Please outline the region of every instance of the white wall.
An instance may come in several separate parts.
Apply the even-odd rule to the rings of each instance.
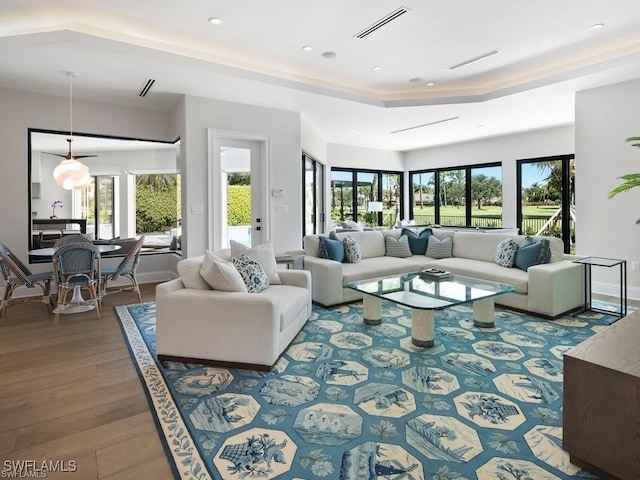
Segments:
[[[189,161],[183,164],[187,170],[183,191],[183,220],[186,216],[186,236],[183,229],[183,251],[190,257],[203,254],[209,246],[207,205],[208,173],[208,128],[268,136],[270,146],[270,167],[269,178],[270,188],[284,189],[284,197],[275,199],[269,196],[269,211],[271,240],[276,251],[299,249],[302,244],[302,171],[300,127],[300,117],[298,113],[196,97],[186,96],[184,113],[185,123],[184,132],[181,136],[182,154]],[[206,207],[204,214],[192,214],[193,205]],[[277,212],[276,206],[281,206]]]
[[[312,157],[316,160],[326,165],[327,163],[327,143],[319,134],[308,120],[303,116],[301,116],[301,147],[304,152]]]
[[[620,194],[612,199],[607,198],[609,191],[620,183],[619,177],[623,174],[640,172],[640,149],[627,145],[624,140],[631,136],[640,136],[640,79],[581,92],[576,95],[576,213],[578,220],[576,224],[577,254],[618,258],[627,260],[629,296],[640,300],[640,272],[632,271],[631,261],[640,261],[640,225],[634,224],[640,217],[640,188]],[[594,291],[618,295],[617,269],[593,267]]]
[[[384,170],[393,171],[404,171],[404,166],[403,155],[401,152],[335,144],[327,144],[327,153],[328,163],[330,167],[342,167],[360,169]]]
[[[28,204],[28,128],[64,131],[69,129],[68,106],[68,97],[41,95],[4,89],[0,89],[0,143],[2,150],[0,157],[0,190],[3,202],[0,208],[0,241],[6,245],[22,260],[26,262],[29,242],[30,222],[30,214]],[[76,130],[83,133],[169,141],[176,137],[176,132],[171,129],[171,113],[131,108],[96,102],[74,99],[74,126]],[[148,257],[141,262],[141,270],[160,271],[166,269],[164,260],[159,260],[160,266],[149,265],[154,261]],[[50,264],[33,265],[34,272],[52,268]]]
[[[503,186],[503,228],[516,228],[516,160],[574,153],[574,126],[559,127],[462,143],[409,151],[405,152],[405,164],[407,172],[424,169],[498,162],[502,162]],[[405,180],[405,185],[409,185],[408,174]],[[409,205],[407,197],[405,205]]]

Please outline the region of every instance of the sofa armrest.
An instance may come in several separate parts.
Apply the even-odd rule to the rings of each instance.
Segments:
[[[172,292],[185,288],[183,283],[180,278],[178,278],[162,283],[161,283],[156,286],[156,298],[159,296],[165,296]]]
[[[343,268],[342,263],[336,261],[310,256],[305,256],[304,262],[305,270],[311,271],[312,281],[312,300],[322,305],[331,305],[338,304],[343,302]]]
[[[279,270],[278,273],[283,285],[297,286],[311,290],[312,286],[311,273],[305,270]]]
[[[227,362],[250,363],[258,365],[273,365],[280,353],[280,303],[278,298],[274,295],[178,288],[173,290],[175,279],[158,291],[156,298],[156,349],[158,354],[162,355],[202,359],[223,360]]]
[[[528,269],[528,309],[554,318],[584,305],[584,277],[583,266],[568,260],[563,260],[556,262],[533,266]]]

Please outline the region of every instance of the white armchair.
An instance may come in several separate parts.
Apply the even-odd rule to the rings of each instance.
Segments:
[[[199,274],[203,257],[182,260],[179,265],[180,278],[156,286],[157,319],[156,328],[156,351],[160,360],[200,363],[269,371],[310,317],[312,307],[311,298],[311,274],[302,270],[278,270],[281,284],[272,285],[258,293],[231,292],[211,289]]]

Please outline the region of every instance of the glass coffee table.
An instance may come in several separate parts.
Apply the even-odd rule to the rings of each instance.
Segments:
[[[474,323],[478,327],[490,328],[494,326],[494,297],[515,291],[515,286],[454,274],[445,279],[434,279],[423,276],[416,272],[350,282],[346,286],[363,294],[363,322],[368,325],[379,325],[382,321],[382,299],[411,308],[412,316],[412,343],[417,346],[429,347],[434,345],[434,315],[436,310],[441,310],[453,306],[472,302]]]

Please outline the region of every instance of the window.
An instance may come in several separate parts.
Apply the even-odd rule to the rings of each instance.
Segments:
[[[499,163],[410,172],[411,192],[411,217],[418,225],[438,224],[449,226],[491,228],[502,226],[502,168]]]
[[[573,155],[564,155],[559,156],[522,160],[517,161],[518,226],[522,234],[555,236],[563,239],[565,253],[570,253],[575,250],[575,160]]]
[[[412,187],[412,211],[410,217],[414,219],[418,225],[427,225],[436,223],[435,206],[436,205],[435,190],[436,183],[435,176],[435,172],[418,172],[411,174],[410,179]]]
[[[378,171],[335,168],[331,170],[331,216],[334,224],[339,224],[345,221],[353,220],[369,226],[383,226],[392,227],[402,217],[403,176],[401,172]],[[382,203],[380,212],[378,202]]]
[[[166,242],[171,242],[173,236],[178,236],[181,222],[180,207],[180,174],[143,174],[135,176],[135,203],[136,235],[154,236],[159,243],[164,236]]]
[[[303,185],[304,194],[303,213],[304,222],[303,225],[303,236],[309,234],[324,233],[324,193],[325,189],[324,170],[324,165],[304,153],[302,157],[303,161],[304,176]]]
[[[471,226],[483,228],[496,228],[502,226],[502,170],[500,166],[492,166],[490,167],[479,167],[471,169],[471,199],[472,203]]]

